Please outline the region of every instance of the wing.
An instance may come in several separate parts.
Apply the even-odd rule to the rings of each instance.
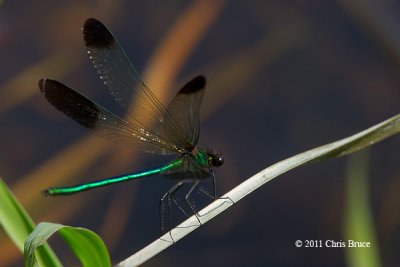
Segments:
[[[199,112],[205,88],[206,81],[204,76],[197,76],[186,84],[177,94],[168,107],[167,112],[168,116],[171,116],[183,131],[188,140],[185,142],[190,144],[190,147],[184,147],[188,150],[191,151],[196,145],[198,141],[200,128],[199,117]],[[181,145],[186,145],[178,143],[181,140],[174,140],[175,136],[169,136],[169,133],[174,132],[169,128],[173,128],[175,126],[169,124],[170,120],[163,120],[166,122],[159,125],[160,129],[159,132],[163,133],[162,136],[168,136],[168,140],[173,140],[173,143]]]
[[[121,106],[128,109],[132,100],[133,102],[131,106],[135,109],[130,120],[144,129],[158,135],[166,141],[185,149],[193,147],[186,133],[177,122],[167,111],[150,90],[143,82],[129,60],[125,53],[109,30],[99,21],[90,17],[85,23],[83,30],[84,39],[89,57],[103,82],[116,100]],[[163,124],[168,125],[168,127],[162,127]],[[159,132],[160,129],[164,129]]]
[[[57,81],[46,79],[40,79],[39,84],[40,90],[48,101],[56,108],[83,126],[92,130],[100,136],[113,142],[142,151],[159,154],[164,154],[181,153],[185,151],[178,147],[174,144],[136,124],[123,119],[99,105],[93,101],[70,88]]]

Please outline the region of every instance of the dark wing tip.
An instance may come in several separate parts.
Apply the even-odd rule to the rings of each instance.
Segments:
[[[45,87],[46,79],[40,79],[38,83],[39,88],[42,94],[43,93],[44,95],[45,91]]]
[[[180,93],[184,93],[186,94],[193,93],[200,90],[205,88],[206,83],[206,79],[204,76],[200,75],[194,78],[185,85],[179,92]]]
[[[39,88],[42,94],[47,95],[45,94],[49,92],[49,90],[56,89],[60,87],[64,86],[64,85],[57,81],[49,79],[40,79],[38,83]]]
[[[74,90],[63,84],[55,80],[45,79],[41,79],[38,84],[41,92],[43,93],[47,101],[60,111],[82,125],[87,128],[94,129],[99,118],[100,111],[95,103],[89,99]]]
[[[43,78],[38,81],[38,85],[41,93],[45,95],[46,99],[47,97],[47,93],[49,93],[49,91],[56,87],[60,87],[60,85],[63,86],[60,82],[54,80]]]
[[[114,41],[114,39],[111,33],[99,20],[93,18],[89,18],[84,22],[83,32],[85,44],[88,47],[100,48],[104,48],[108,47],[112,45]]]

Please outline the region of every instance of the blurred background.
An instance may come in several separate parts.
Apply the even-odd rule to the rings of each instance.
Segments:
[[[159,176],[139,180],[65,197],[47,198],[39,193],[48,186],[67,185],[141,170],[167,163],[171,158],[145,154],[114,145],[94,135],[53,108],[40,93],[36,83],[42,77],[57,79],[111,109],[114,104],[112,98],[102,84],[85,53],[81,30],[85,18],[94,17],[102,21],[115,35],[145,82],[163,103],[167,103],[185,82],[200,73],[207,77],[206,94],[202,104],[200,145],[223,153],[226,163],[216,171],[218,193],[222,195],[252,175],[276,162],[298,153],[350,135],[376,124],[400,112],[400,2],[389,0],[339,1],[295,0],[289,1],[121,1],[2,1],[0,7],[0,174],[37,223],[47,221],[89,228],[101,236],[109,249],[113,263],[119,262],[159,237],[158,203],[161,196],[174,182]],[[336,248],[296,248],[294,242],[298,240],[371,241],[377,266],[400,266],[400,174],[399,159],[400,137],[394,136],[374,146],[363,156],[367,204],[372,231],[368,240],[359,240],[346,230],[348,214],[354,214],[349,203],[352,188],[348,184],[350,163],[348,157],[317,163],[296,169],[273,180],[204,226],[147,262],[143,266],[355,266],[351,254],[356,249]],[[19,266],[23,264],[22,256],[0,228],[0,266]],[[53,238],[52,243],[66,267],[78,264],[59,239]]]

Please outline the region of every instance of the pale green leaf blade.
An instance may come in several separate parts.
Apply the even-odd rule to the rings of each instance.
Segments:
[[[8,188],[2,179],[0,179],[0,225],[2,226],[9,237],[22,252],[25,238],[31,232],[35,226],[32,220],[22,206],[16,199],[12,193]]]
[[[24,255],[26,266],[34,266],[35,262],[35,250],[44,245],[47,241],[54,233],[58,232],[65,242],[80,261],[82,265],[88,267],[92,266],[105,267],[111,266],[110,258],[104,243],[98,235],[91,231],[83,228],[66,226],[59,224],[44,222],[39,224],[27,239],[25,245]]]
[[[31,233],[35,226],[31,218],[6,185],[2,179],[0,179],[0,225],[4,230],[9,237],[22,253],[24,246],[24,242],[27,236]],[[45,246],[38,251],[38,263],[42,266],[62,266],[52,250],[47,246]]]
[[[344,238],[347,242],[345,252],[348,267],[378,267],[382,266],[380,260],[378,239],[376,235],[376,229],[371,208],[368,183],[368,152],[363,151],[351,157],[348,162],[347,180],[346,187],[346,209],[343,223],[344,229]],[[361,244],[366,247],[354,247],[355,242],[366,242]],[[354,241],[351,245],[349,241]]]

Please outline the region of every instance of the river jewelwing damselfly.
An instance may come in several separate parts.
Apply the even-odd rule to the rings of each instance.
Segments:
[[[195,208],[189,200],[190,195],[201,180],[211,177],[213,182],[214,197],[216,197],[215,188],[215,178],[212,168],[221,166],[224,161],[221,154],[197,146],[200,128],[199,121],[199,110],[205,88],[206,79],[202,76],[197,76],[186,84],[177,94],[166,109],[141,79],[117,41],[108,29],[98,20],[90,18],[84,22],[83,33],[87,53],[104,84],[121,107],[127,110],[131,104],[135,111],[124,119],[60,82],[48,79],[40,79],[39,84],[40,90],[50,104],[83,126],[92,130],[100,136],[121,145],[141,151],[163,155],[174,154],[179,155],[176,159],[160,167],[145,171],[108,178],[66,187],[54,187],[46,189],[43,193],[53,196],[72,194],[95,188],[159,174],[177,180],[177,183],[164,194],[160,201],[161,232],[165,232],[162,213],[165,208],[163,202],[168,200],[168,215],[172,201],[177,205],[174,195],[185,183],[193,183],[185,198],[186,202],[196,215]]]

